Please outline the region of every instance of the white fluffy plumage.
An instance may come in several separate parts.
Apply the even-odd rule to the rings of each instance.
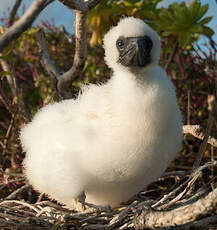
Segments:
[[[26,155],[24,162],[25,175],[34,188],[49,195],[60,202],[69,206],[73,206],[73,199],[85,192],[87,202],[97,205],[109,205],[115,207],[126,201],[162,174],[176,154],[182,140],[182,124],[180,111],[178,107],[174,87],[164,71],[158,65],[160,53],[160,39],[156,32],[139,19],[129,17],[123,19],[104,36],[105,59],[109,67],[113,70],[113,74],[109,82],[103,85],[87,85],[76,100],[71,99],[45,106],[35,116],[31,122],[24,126],[20,135],[21,142]],[[143,67],[130,68],[123,65],[118,61],[119,53],[115,43],[120,36],[129,37],[140,37],[145,35],[152,39],[153,46],[150,53],[151,63]]]

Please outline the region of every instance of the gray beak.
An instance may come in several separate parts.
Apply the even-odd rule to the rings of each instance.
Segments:
[[[153,45],[152,40],[147,36],[143,36],[145,37],[127,37],[129,38],[120,37],[117,41],[117,46],[119,53],[119,57],[118,62],[125,66],[130,67],[143,67],[151,63],[151,50]]]

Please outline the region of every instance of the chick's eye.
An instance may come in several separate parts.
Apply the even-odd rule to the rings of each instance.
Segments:
[[[117,45],[119,48],[123,47],[124,43],[125,42],[121,39],[118,39],[117,41]]]

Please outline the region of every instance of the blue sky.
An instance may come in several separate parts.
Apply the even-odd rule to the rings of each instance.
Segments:
[[[70,10],[58,1],[56,0],[56,1],[48,6],[40,15],[37,19],[35,23],[38,24],[42,20],[48,20],[50,23],[53,19],[55,23],[55,25],[59,26],[64,25],[67,31],[71,33],[73,32],[73,12],[74,11]],[[215,32],[214,39],[217,43],[217,4],[215,0],[202,0],[200,1],[204,4],[208,3],[210,7],[209,6],[209,10],[207,14],[215,17],[212,20],[209,24],[209,25]],[[15,2],[15,0],[0,0],[1,1],[0,6],[0,19],[4,14],[4,13],[8,14],[8,9],[12,7]],[[19,11],[19,15],[22,15],[23,11],[29,7],[33,1],[34,0],[23,0],[23,4],[20,8]],[[170,4],[174,2],[181,2],[184,0],[164,0],[158,5],[166,7]],[[193,0],[185,0],[185,2],[189,3]]]

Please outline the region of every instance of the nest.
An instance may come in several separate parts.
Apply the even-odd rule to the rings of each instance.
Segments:
[[[0,229],[4,230],[15,229],[29,230],[62,229],[88,229],[92,230],[125,229],[210,229],[217,229],[217,187],[216,189],[217,176],[209,176],[209,180],[204,180],[203,177],[204,172],[212,172],[217,165],[217,161],[211,161],[194,170],[184,171],[173,171],[165,173],[157,182],[146,190],[139,193],[127,204],[115,209],[108,207],[101,207],[88,204],[86,210],[82,212],[78,212],[74,210],[70,210],[59,204],[54,201],[47,200],[39,201],[33,204],[26,201],[17,199],[20,195],[32,189],[30,185],[24,185],[0,201]],[[159,184],[170,184],[165,192]],[[161,193],[160,198],[159,195],[159,190]]]

